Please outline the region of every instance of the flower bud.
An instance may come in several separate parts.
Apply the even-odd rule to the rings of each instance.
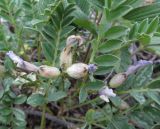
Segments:
[[[97,69],[97,65],[95,64],[89,64],[88,67],[88,72],[90,73],[94,73]]]
[[[60,74],[60,70],[59,69],[55,67],[52,67],[44,65],[42,66],[40,66],[38,72],[40,76],[48,78],[54,78],[59,76]]]
[[[109,83],[109,86],[112,88],[116,88],[119,87],[122,83],[123,85],[123,83],[126,79],[127,77],[125,73],[119,73],[114,76],[112,78]]]
[[[67,69],[66,71],[69,76],[73,78],[78,79],[85,77],[88,73],[88,65],[83,63],[77,63],[72,65],[68,68]]]
[[[67,70],[65,69],[72,65],[72,60],[73,56],[72,51],[72,47],[70,46],[68,46],[64,48],[60,55],[60,65],[62,69]]]

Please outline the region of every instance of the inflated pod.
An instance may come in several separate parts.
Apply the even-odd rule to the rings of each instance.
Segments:
[[[68,46],[66,47],[62,50],[62,51],[60,55],[60,65],[62,69],[62,70],[66,70],[68,67],[72,65],[73,55],[72,50],[72,46]]]
[[[129,107],[128,103],[124,101],[121,101],[121,105],[120,105],[119,109],[124,110],[128,109]]]
[[[61,72],[60,71],[59,69],[55,67],[52,67],[44,65],[42,66],[40,66],[38,70],[38,74],[43,77],[50,78],[54,78],[59,76]]]
[[[73,78],[78,79],[85,77],[88,73],[88,65],[83,63],[76,63],[67,68],[66,72],[69,76]]]
[[[110,83],[109,81],[109,86],[112,88],[116,88],[123,84],[124,82],[127,78],[126,74],[124,73],[119,73],[117,74],[111,78]]]

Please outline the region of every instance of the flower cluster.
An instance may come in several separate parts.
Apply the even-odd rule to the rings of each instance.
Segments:
[[[112,77],[109,83],[109,86],[112,88],[116,88],[120,86],[124,83],[127,78],[127,76],[134,73],[140,68],[153,63],[152,61],[151,61],[142,60],[138,61],[136,65],[131,65],[126,72],[122,73],[119,73]],[[100,98],[105,101],[108,102],[109,102],[109,98],[111,97],[115,97],[116,95],[113,91],[113,90],[108,88],[108,86],[106,86],[102,88],[99,93],[100,93]]]
[[[72,48],[76,41],[80,47],[83,43],[83,39],[79,36],[72,35],[67,38],[66,46],[61,53],[60,58],[60,65],[63,72],[65,72],[71,77],[75,79],[79,79],[84,77],[88,75],[88,73],[94,73],[97,68],[97,66],[93,64],[89,64],[89,65],[82,63],[78,63],[72,64],[73,55]],[[58,77],[61,73],[59,69],[58,68],[49,66],[43,65],[39,67],[26,61],[25,61],[14,53],[13,51],[9,51],[6,55],[12,60],[13,60],[13,62],[17,64],[17,67],[25,71],[38,73],[40,76],[49,78],[53,78]]]
[[[85,77],[89,74],[91,74],[95,72],[97,68],[98,67],[94,64],[88,64],[90,65],[83,63],[76,63],[72,64],[73,62],[73,56],[72,47],[77,43],[78,45],[76,46],[81,46],[83,43],[83,41],[81,37],[79,36],[72,35],[67,38],[66,46],[62,51],[60,55],[60,66],[63,72],[67,73],[69,76],[75,79],[80,79]],[[107,86],[105,86],[99,91],[100,97],[100,98],[106,102],[109,102],[109,98],[111,97],[115,97],[116,95],[111,88],[110,90],[108,87],[115,88],[116,88],[123,84],[124,82],[127,78],[127,76],[135,72],[136,72],[136,70],[140,68],[153,63],[152,61],[151,61],[142,60],[138,61],[136,65],[131,65],[126,72],[122,73],[119,73],[112,77],[109,83],[109,87]],[[43,77],[49,78],[53,78],[57,77],[61,75],[61,71],[58,68],[50,66],[43,65],[39,67],[33,64],[23,60],[23,59],[16,55],[13,51],[9,51],[6,55],[11,59],[13,60],[13,62],[17,64],[17,67],[23,70],[30,72],[34,72],[38,74]]]

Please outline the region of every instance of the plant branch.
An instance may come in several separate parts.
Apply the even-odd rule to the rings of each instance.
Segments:
[[[40,129],[45,129],[45,125],[46,121],[45,118],[46,120],[46,114],[45,116],[46,110],[47,105],[45,104],[44,103],[43,108],[42,114],[41,121]]]
[[[45,113],[45,118],[48,120],[52,121],[52,122],[64,127],[68,127],[70,129],[75,129],[76,128],[74,124],[66,121],[64,120],[62,120],[56,117],[49,114],[50,113]],[[41,117],[42,116],[42,112],[33,110],[25,110],[26,114],[29,115],[33,115]]]
[[[82,107],[83,106],[84,106],[97,101],[98,99],[99,101],[99,97],[95,97],[97,98],[87,101],[87,102],[76,105],[66,110],[65,112],[71,110]]]
[[[120,91],[116,93],[121,94],[127,94],[133,92],[146,92],[151,91],[160,92],[160,89],[156,88],[157,89],[152,89],[146,88],[144,89],[133,89],[125,91]]]
[[[55,65],[55,64],[57,57],[59,46],[60,40],[61,28],[58,32],[58,36],[57,37],[55,50],[54,55],[53,65]]]

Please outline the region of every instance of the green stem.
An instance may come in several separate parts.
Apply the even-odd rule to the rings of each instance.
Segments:
[[[139,108],[139,106],[135,105],[134,106],[124,111],[119,113],[119,115],[128,114],[128,113],[133,111]]]
[[[42,116],[41,120],[40,129],[45,129],[46,122],[45,121],[45,116],[47,107],[47,103],[44,103],[43,106],[42,112]],[[46,90],[45,97],[46,99],[48,97],[48,93],[50,89],[50,85],[49,85]],[[53,81],[51,80],[50,79],[48,83],[50,84],[50,81]]]
[[[149,44],[144,47],[156,46],[160,46],[160,43],[156,43],[158,44]]]
[[[87,102],[76,105],[68,109],[67,110],[67,111],[72,110],[76,108],[80,108],[81,107],[89,104],[97,101],[98,99],[99,101],[99,97],[96,98],[88,101]]]
[[[25,53],[25,49],[23,43],[22,36],[21,38],[22,33],[22,29],[18,28],[19,27],[15,24],[17,24],[16,21],[16,20],[12,14],[12,9],[11,11],[8,5],[8,8],[6,9],[8,9],[11,22],[11,23],[14,27],[17,40],[18,44],[18,51],[21,51],[21,48],[24,52]],[[27,57],[25,55],[23,56]],[[7,4],[7,3],[6,2],[6,4]]]
[[[38,60],[40,63],[41,57],[41,38],[39,33],[38,36],[38,40],[37,44],[38,50],[37,49],[38,53]]]
[[[18,39],[18,43],[20,48],[18,49],[21,50],[22,49],[24,53],[26,53],[25,50],[25,49],[22,38],[22,29],[20,30],[21,29],[17,29],[18,33],[17,31]],[[26,54],[23,54],[25,58],[27,58]]]
[[[90,60],[89,59],[89,63],[92,63],[94,60],[94,58],[98,49],[99,44],[100,40],[100,39],[99,35],[97,41],[96,46],[92,45],[94,46],[93,49]],[[98,12],[96,12],[95,20],[94,21],[97,25],[98,26],[102,18],[102,12],[98,18]],[[85,60],[85,64],[87,61],[88,57],[90,53],[91,46],[89,44],[89,46],[88,50],[86,54],[87,54]],[[92,38],[92,34],[90,34],[89,39],[90,41]],[[96,22],[97,20],[97,24]]]
[[[160,89],[152,89],[146,88],[144,89],[133,89],[125,91],[120,91],[116,93],[121,94],[127,94],[133,92],[138,92],[136,93],[141,92],[155,91],[160,92]]]
[[[42,116],[41,121],[40,129],[45,129],[45,125],[46,121],[45,120],[45,116],[47,104],[45,103],[43,106]]]
[[[57,37],[55,50],[54,55],[53,65],[55,65],[55,64],[57,57],[59,45],[60,41],[60,38],[61,28],[58,33],[58,37]]]
[[[100,40],[99,36],[96,41],[96,43],[95,41],[93,45],[92,43],[93,49],[89,63],[93,63],[94,59],[94,57],[95,57],[98,50],[99,45],[100,41]]]
[[[11,124],[10,124],[13,129],[14,125],[14,116],[13,112],[12,111],[12,113],[11,116]],[[13,104],[11,104],[11,106],[12,110],[13,111]]]
[[[85,123],[86,122],[83,118],[83,120],[81,119],[70,117],[65,117],[65,119],[66,119],[79,122]],[[92,123],[92,125],[96,126],[102,129],[106,129],[107,128],[101,125],[96,123]]]

